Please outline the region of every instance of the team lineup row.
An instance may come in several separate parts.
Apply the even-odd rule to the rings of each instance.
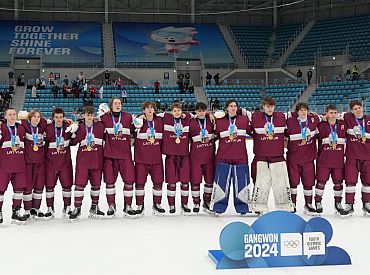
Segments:
[[[174,102],[171,113],[155,114],[155,102],[143,102],[143,115],[136,117],[122,111],[122,99],[112,98],[109,105],[102,103],[95,119],[93,107],[84,107],[84,121],[78,124],[65,119],[63,108],[53,108],[52,121],[45,120],[38,110],[33,110],[18,122],[15,110],[10,108],[5,113],[5,121],[1,124],[0,141],[0,223],[3,222],[2,208],[4,195],[10,181],[14,188],[12,222],[23,223],[33,218],[49,219],[54,217],[54,189],[58,180],[61,184],[64,205],[63,214],[73,221],[80,216],[85,186],[90,182],[92,203],[89,213],[89,218],[97,218],[105,215],[99,208],[100,186],[104,175],[108,206],[107,217],[116,216],[115,185],[119,173],[124,183],[124,206],[123,213],[125,217],[143,216],[144,206],[144,188],[149,174],[153,183],[153,215],[163,215],[166,211],[161,207],[163,182],[167,183],[167,196],[170,214],[175,213],[176,184],[180,181],[181,197],[181,212],[186,215],[192,211],[187,205],[190,189],[193,201],[193,212],[198,213],[201,207],[200,183],[205,182],[202,207],[205,212],[217,214],[225,213],[228,205],[230,189],[234,190],[233,202],[236,212],[245,215],[249,213],[263,214],[269,210],[267,205],[270,189],[272,189],[277,209],[296,212],[297,187],[302,181],[305,201],[304,212],[310,215],[316,215],[324,212],[321,202],[326,182],[332,177],[334,193],[335,212],[343,217],[351,216],[354,211],[355,185],[361,173],[363,213],[370,214],[370,117],[364,115],[361,102],[356,100],[349,103],[352,112],[338,115],[336,105],[329,105],[323,118],[310,112],[307,103],[298,103],[295,112],[287,114],[274,111],[275,100],[269,96],[262,101],[263,111],[252,113],[240,108],[235,100],[226,101],[226,111],[218,111],[213,115],[207,114],[207,105],[201,102],[196,105],[196,116],[182,112],[182,105]],[[245,138],[249,134],[253,139],[254,160],[251,164],[251,177],[254,183],[252,195],[249,188],[250,176]],[[74,178],[73,173],[70,146],[78,145]],[[45,188],[47,210],[45,214],[40,211],[42,195]],[[346,207],[342,207],[343,180],[345,183],[345,197]],[[72,188],[74,184],[74,210],[71,209]],[[131,141],[134,137],[134,160],[131,155]],[[137,208],[133,209],[131,204],[135,195]],[[286,161],[284,155],[284,145],[288,148]],[[21,214],[22,200],[25,212]],[[165,155],[164,166],[161,154]]]

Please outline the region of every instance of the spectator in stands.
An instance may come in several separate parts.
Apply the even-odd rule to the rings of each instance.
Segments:
[[[104,74],[105,85],[110,85],[110,74],[108,70],[106,70]]]
[[[90,98],[95,98],[96,92],[96,88],[93,83],[92,85],[91,83],[90,87],[89,92],[90,90]]]
[[[154,91],[155,94],[159,94],[160,88],[160,83],[157,78],[156,81],[154,83],[154,89],[155,93]]]
[[[83,86],[83,98],[86,98],[87,96],[87,94],[88,86],[86,82]]]
[[[63,87],[62,94],[63,92],[63,97],[66,98],[67,98],[67,96],[70,90],[67,85],[64,84]]]
[[[31,93],[31,97],[34,98],[40,97],[41,96],[37,94],[37,89],[35,85],[33,85],[32,88]]]
[[[85,84],[85,78],[83,72],[81,71],[78,76],[78,77],[79,84],[83,84],[81,85]]]
[[[188,70],[185,74],[185,79],[190,80],[190,74]]]
[[[69,85],[69,80],[67,76],[68,75],[65,75],[63,80],[63,84],[67,86]]]
[[[128,102],[127,101],[127,91],[125,87],[122,87],[121,94],[123,104],[124,103]]]
[[[79,92],[80,92],[78,83],[76,82],[78,81],[74,81],[72,85],[72,89],[73,97],[78,98],[79,98]]]
[[[302,75],[303,75],[300,69],[299,68],[296,74],[297,80],[300,84],[302,80]]]
[[[9,85],[9,89],[8,87],[9,91],[9,93],[12,94],[14,93],[14,86],[13,85]]]
[[[345,76],[345,78],[348,82],[351,78],[351,72],[350,68],[347,68],[346,71]]]
[[[40,82],[40,89],[45,89],[46,87],[46,82],[43,76],[42,75]]]
[[[216,98],[215,98],[213,102],[213,107],[212,111],[214,112],[219,110],[221,109],[221,105],[219,100]]]
[[[312,69],[310,68],[307,73],[307,79],[308,85],[310,85],[313,74]]]
[[[37,90],[38,89],[40,89],[41,83],[40,79],[38,77],[35,82]]]
[[[54,96],[54,98],[57,98],[58,96],[59,91],[59,87],[57,85],[53,84],[52,88],[52,92]]]
[[[214,102],[213,98],[210,98],[209,105],[212,112],[213,110],[213,106]]]
[[[336,77],[336,81],[339,82],[343,81],[342,80],[342,78],[341,74],[338,74]]]
[[[352,69],[352,81],[358,80],[358,76],[359,70],[355,64],[354,67]]]
[[[216,85],[220,85],[220,81],[219,83],[220,78],[220,74],[218,73],[216,73],[213,78],[214,78],[215,82]]]
[[[9,81],[14,79],[14,73],[11,69],[8,73],[8,77]]]
[[[184,87],[184,82],[183,80],[184,76],[183,74],[179,74],[178,77],[178,82],[177,80],[178,88],[180,91],[180,93],[183,93]]]
[[[54,76],[53,72],[50,72],[49,77],[48,75],[49,84],[50,86],[54,85]]]
[[[206,85],[211,85],[212,77],[212,75],[208,72],[207,71],[206,80]]]
[[[25,86],[25,77],[24,73],[21,73],[20,77],[19,75],[17,82],[18,80],[18,86]]]
[[[102,87],[104,87],[102,84],[99,90],[100,100],[102,101],[103,100],[103,96],[104,88]]]
[[[121,90],[122,84],[122,80],[120,76],[119,77],[116,84],[118,89]]]
[[[194,86],[192,81],[188,88],[188,90],[190,94],[194,94]]]

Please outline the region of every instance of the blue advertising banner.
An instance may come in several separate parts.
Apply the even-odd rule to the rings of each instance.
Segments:
[[[61,62],[72,61],[78,61],[79,63],[90,62],[100,62],[102,57],[101,27],[100,23],[86,22],[51,22],[29,21],[0,21],[0,56],[10,55],[29,57],[38,56],[42,55],[43,61]]]
[[[114,23],[114,36],[117,62],[170,62],[174,60],[174,53],[177,57],[184,58],[198,58],[202,55],[205,63],[211,64],[214,63],[223,63],[228,64],[235,63],[216,24],[176,24],[154,23],[150,24],[144,23]]]
[[[209,256],[216,264],[216,269],[257,268],[282,267],[307,266],[330,265],[351,265],[351,258],[343,248],[328,245],[333,235],[333,229],[330,223],[326,219],[319,217],[312,218],[306,222],[303,218],[295,214],[282,211],[275,211],[264,215],[257,219],[251,226],[242,222],[234,222],[227,225],[222,231],[219,238],[221,250],[209,250]]]

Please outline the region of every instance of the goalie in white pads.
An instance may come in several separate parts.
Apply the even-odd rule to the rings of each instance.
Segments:
[[[254,212],[261,214],[268,212],[268,200],[271,187],[272,188],[275,200],[276,208],[279,210],[294,211],[294,206],[292,202],[287,168],[284,156],[284,134],[286,123],[285,114],[280,112],[274,112],[275,108],[275,100],[271,97],[265,97],[262,103],[264,112],[260,112],[248,113],[251,123],[255,157],[252,163],[251,169],[251,173],[254,184],[252,199],[252,207]]]

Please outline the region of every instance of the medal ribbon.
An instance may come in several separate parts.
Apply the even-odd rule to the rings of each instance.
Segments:
[[[116,124],[114,116],[112,113],[112,119],[114,131],[115,136],[116,135],[118,135],[118,132],[120,127],[121,117],[122,113],[120,112],[118,121]]]
[[[55,125],[55,136],[57,147],[58,147],[60,146],[63,133],[63,126],[61,127],[61,131],[59,137],[57,133],[58,131],[57,127]]]
[[[176,137],[179,138],[181,134],[181,126],[182,126],[181,122],[181,118],[180,118],[178,123],[174,117],[174,125]]]
[[[229,131],[230,135],[231,135],[235,134],[235,130],[236,116],[233,123],[232,120],[229,116]]]
[[[14,147],[15,147],[16,143],[17,130],[17,126],[15,124],[14,127],[14,136],[10,126],[9,125],[8,123],[7,126],[7,127],[11,136],[11,146]]]
[[[365,118],[363,118],[362,125],[360,124],[358,119],[356,118],[358,117],[355,117],[357,124],[360,128],[361,130],[361,136],[364,137],[365,135]]]
[[[202,126],[200,119],[198,119],[198,123],[200,127],[200,133],[202,138],[205,138],[206,136],[206,118],[204,118],[204,122]]]
[[[300,126],[302,139],[305,140],[307,139],[307,131],[309,123],[308,116],[306,122],[307,122],[304,128],[302,126],[302,122],[300,118],[298,118],[299,126]]]
[[[336,144],[337,142],[337,124],[334,125],[334,130],[330,124],[329,123],[331,133],[331,137],[332,137],[333,144]]]
[[[86,140],[87,146],[91,146],[92,142],[93,130],[94,126],[92,123],[91,128],[90,132],[87,127],[85,123],[86,133]]]
[[[265,118],[267,125],[268,129],[266,130],[268,130],[268,134],[271,135],[273,134],[273,116],[271,116],[271,122],[269,122],[268,117],[265,113]]]
[[[33,140],[35,146],[36,144],[37,146],[38,140],[39,129],[37,125],[36,127],[36,133],[34,132],[34,128],[30,122],[30,126]]]
[[[149,138],[155,138],[155,131],[154,120],[151,121],[147,120],[147,124],[150,131],[150,135]],[[151,124],[152,122],[152,126]]]

